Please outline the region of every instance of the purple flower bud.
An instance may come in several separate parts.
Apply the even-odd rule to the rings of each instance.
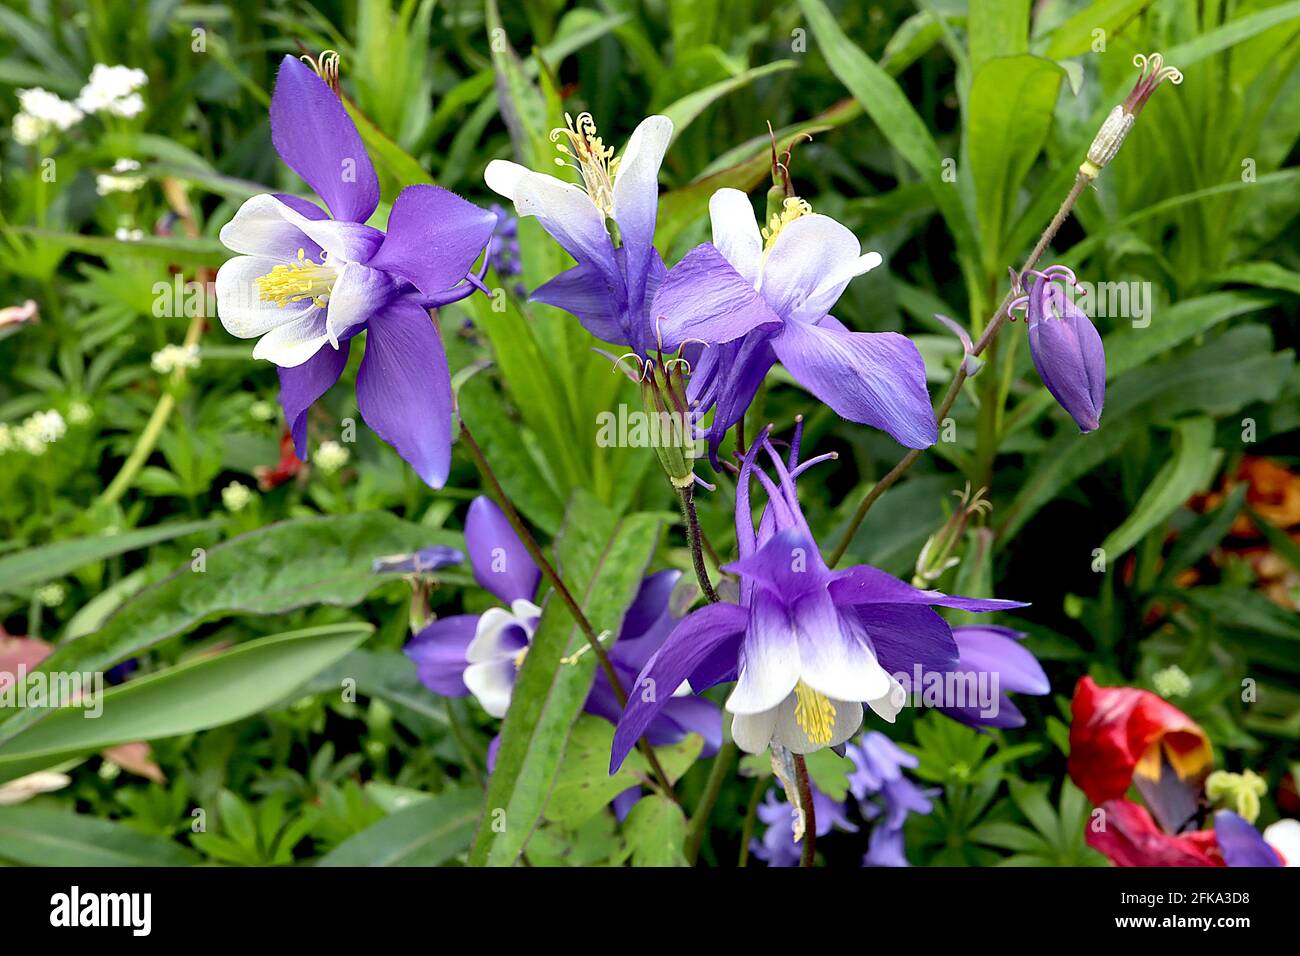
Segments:
[[[1044,384],[1052,395],[1085,433],[1097,429],[1104,402],[1105,380],[1105,356],[1101,337],[1085,313],[1069,300],[1057,281],[1063,271],[1055,269],[1037,274],[1027,298],[1027,320],[1030,351],[1035,366]]]

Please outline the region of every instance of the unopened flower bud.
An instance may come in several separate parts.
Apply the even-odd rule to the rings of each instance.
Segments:
[[[1061,266],[1054,266],[1042,272],[1036,272],[1029,292],[1025,297],[1029,342],[1032,360],[1045,386],[1085,433],[1097,429],[1104,402],[1106,369],[1104,348],[1099,334],[1085,313],[1066,296],[1059,281],[1065,279],[1075,285],[1073,273]]]
[[[1087,158],[1080,168],[1080,173],[1089,179],[1095,178],[1106,165],[1115,157],[1145,104],[1155,90],[1166,80],[1178,85],[1183,81],[1183,75],[1177,68],[1165,65],[1161,53],[1154,53],[1149,56],[1140,54],[1134,57],[1134,63],[1141,71],[1138,81],[1124,102],[1111,110],[1088,150]]]

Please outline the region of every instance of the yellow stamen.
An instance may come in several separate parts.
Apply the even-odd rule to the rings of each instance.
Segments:
[[[569,166],[578,170],[585,189],[594,204],[607,216],[613,212],[613,184],[619,164],[614,147],[606,147],[599,135],[591,113],[583,112],[574,120],[569,114],[565,113],[566,127],[554,128],[550,134],[551,141],[557,144],[557,151],[577,163],[558,157],[554,160],[558,166]],[[560,142],[561,138],[567,139],[567,143]]]
[[[811,206],[807,201],[797,197],[788,197],[784,199],[782,211],[772,215],[769,225],[761,231],[765,242],[764,252],[769,251],[772,247],[778,235],[783,228],[801,217],[812,213]]]
[[[332,267],[306,259],[304,249],[299,249],[297,261],[275,266],[269,273],[254,280],[261,301],[269,301],[282,308],[292,303],[310,299],[319,307],[324,308],[328,301],[328,296],[337,277],[337,273]]]
[[[514,664],[516,671],[522,668],[524,661],[530,647],[526,646],[514,656]]]
[[[795,687],[796,700],[795,713],[796,722],[812,743],[822,745],[829,744],[832,738],[836,715],[836,709],[829,699],[800,680]]]

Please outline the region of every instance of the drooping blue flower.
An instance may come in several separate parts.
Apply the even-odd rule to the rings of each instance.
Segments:
[[[914,344],[900,333],[852,333],[829,313],[851,280],[880,264],[880,254],[863,251],[853,232],[829,217],[813,213],[803,200],[787,200],[785,212],[761,234],[748,197],[737,189],[720,189],[711,198],[712,241],[693,249],[670,271],[654,296],[650,312],[655,328],[655,344],[669,353],[685,346],[694,367],[687,396],[702,418],[711,408],[715,413],[706,433],[717,466],[716,449],[726,431],[742,418],[768,371],[778,359],[797,382],[847,420],[881,428],[906,447],[926,448],[939,437],[926,385],[924,361]]]
[[[368,425],[435,488],[445,483],[450,464],[452,400],[449,372],[439,332],[427,310],[466,297],[476,288],[470,271],[492,235],[495,216],[439,187],[420,185],[405,188],[393,204],[386,233],[365,224],[379,202],[378,179],[358,133],[338,97],[314,71],[290,55],[281,62],[270,109],[273,144],[283,160],[325,201],[328,213],[312,202],[286,194],[253,196],[220,232],[222,243],[239,254],[222,265],[215,281],[221,323],[233,336],[258,339],[253,355],[279,366],[281,401],[299,459],[307,460],[307,411],[339,378],[347,364],[350,340],[365,330],[367,347],[357,378],[357,402]]]
[[[794,867],[800,863],[802,848],[794,839],[794,812],[792,806],[770,790],[763,803],[758,807],[757,817],[767,827],[761,840],[753,839],[750,845],[752,854],[770,867]],[[858,828],[848,817],[845,803],[833,800],[810,781],[814,814],[814,830],[817,838],[826,837],[834,828],[846,832],[857,832]]]
[[[953,636],[958,646],[960,658],[954,672],[975,678],[994,677],[999,694],[991,713],[973,702],[941,704],[937,709],[948,716],[972,727],[992,727],[1005,729],[1025,726],[1025,718],[1009,697],[1007,691],[1039,696],[1050,694],[1050,683],[1037,659],[1021,642],[1025,635],[1010,628],[987,625],[965,625],[953,628]]]
[[[490,499],[480,496],[471,503],[465,526],[466,547],[476,581],[508,606],[491,608],[480,615],[453,615],[433,621],[408,642],[404,652],[416,663],[419,680],[431,690],[447,697],[473,695],[492,717],[504,717],[509,706],[517,674],[528,651],[542,611],[534,602],[541,574],[504,514]],[[676,622],[669,598],[681,572],[669,570],[647,575],[624,617],[618,638],[607,652],[625,691],[646,660],[657,651]],[[716,754],[721,742],[721,712],[712,702],[690,695],[688,687],[681,688],[646,731],[647,741],[656,746],[677,743],[691,733],[699,733],[705,740],[704,755]],[[621,710],[603,669],[598,668],[583,710],[614,722]]]
[[[958,665],[961,656],[950,626],[931,607],[938,606],[981,612],[1024,606],[1018,602],[960,597],[916,588],[866,564],[833,572],[825,565],[798,503],[794,481],[805,470],[830,455],[799,464],[800,430],[795,431],[788,466],[775,452],[764,429],[744,459],[737,485],[736,516],[739,559],[723,569],[740,576],[740,604],[716,603],[699,608],[681,621],[640,671],[615,734],[610,771],[615,770],[668,700],[661,688],[678,688],[686,680],[697,693],[725,681],[737,681],[725,706],[733,714],[732,733],[740,749],[757,754],[774,742],[797,754],[844,743],[861,726],[864,703],[891,723],[907,699],[896,673],[911,673],[915,667],[946,673]],[[757,476],[769,500],[756,533],[750,511],[749,482]],[[779,474],[775,484],[755,463],[765,451]]]
[[[1031,357],[1041,379],[1058,403],[1074,420],[1083,433],[1099,428],[1105,395],[1106,367],[1105,354],[1100,334],[1085,313],[1065,295],[1059,282],[1063,280],[1077,286],[1073,272],[1064,266],[1053,266],[1040,272],[1033,272],[1029,292],[1011,305],[1025,307]]]
[[[910,866],[905,854],[903,828],[909,814],[927,815],[933,810],[932,798],[939,794],[939,789],[922,789],[904,775],[903,770],[914,768],[920,763],[916,757],[904,751],[881,732],[872,731],[863,735],[859,742],[848,744],[845,755],[853,761],[855,768],[849,779],[850,791],[857,800],[864,818],[874,823],[863,866]]]
[[[1228,867],[1279,867],[1286,865],[1279,854],[1253,825],[1240,815],[1230,810],[1220,810],[1215,813],[1214,825],[1215,839]]]
[[[514,202],[518,216],[535,216],[543,227],[578,263],[536,290],[531,300],[555,306],[574,315],[591,334],[607,342],[626,346],[644,357],[653,346],[647,307],[666,270],[653,242],[658,202],[658,172],[673,132],[673,123],[665,116],[650,116],[637,126],[621,156],[604,144],[589,113],[582,113],[574,120],[566,115],[567,126],[551,132],[564,158],[556,163],[576,167],[582,181],[582,187],[501,159],[490,162],[484,173],[490,189]],[[616,224],[617,243],[606,221]]]

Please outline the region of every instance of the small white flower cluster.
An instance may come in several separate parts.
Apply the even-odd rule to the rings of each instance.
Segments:
[[[102,112],[125,118],[135,117],[144,110],[144,99],[138,91],[149,82],[143,70],[117,65],[96,64],[74,103],[64,100],[56,94],[42,88],[20,89],[18,95],[20,109],[13,119],[13,137],[20,145],[31,146],[54,130],[65,131],[78,123],[87,115]]]
[[[313,457],[313,463],[323,474],[330,475],[336,473],[350,460],[350,453],[347,448],[335,441],[327,440],[319,445]]]
[[[278,408],[276,404],[270,401],[263,399],[259,399],[252,404],[249,410],[251,417],[258,421],[265,422],[269,422],[275,418],[278,412]]]
[[[136,172],[141,168],[140,162],[131,159],[124,158],[116,160],[112,168],[112,173],[101,173],[96,176],[96,189],[100,197],[119,192],[133,192],[141,188],[146,183],[146,177],[128,174]]]
[[[44,454],[47,446],[62,438],[66,432],[67,426],[61,414],[55,410],[48,410],[34,413],[17,426],[0,424],[0,455],[13,450],[20,450],[36,456]]]
[[[76,105],[87,114],[103,112],[126,118],[133,118],[144,110],[144,101],[138,90],[147,85],[147,77],[144,71],[123,66],[109,66],[105,64],[95,64],[88,81],[77,98]]]
[[[248,486],[236,481],[232,481],[222,489],[221,495],[224,507],[232,513],[239,512],[253,500],[254,494]]]
[[[38,88],[17,90],[20,110],[13,119],[13,136],[18,143],[25,146],[33,145],[53,130],[64,131],[81,121],[85,114],[77,106],[44,89]]]
[[[200,353],[198,345],[181,345],[169,344],[157,352],[153,353],[151,360],[151,366],[158,375],[167,375],[179,369],[191,370],[200,366]]]
[[[1192,690],[1192,681],[1183,669],[1174,664],[1156,672],[1152,676],[1152,683],[1157,693],[1166,699],[1187,696]]]
[[[144,238],[144,231],[138,228],[132,228],[121,226],[116,229],[114,235],[118,241],[129,242],[138,242]]]
[[[37,599],[43,606],[52,608],[60,606],[66,598],[66,588],[59,582],[50,582],[37,589],[35,595]]]

